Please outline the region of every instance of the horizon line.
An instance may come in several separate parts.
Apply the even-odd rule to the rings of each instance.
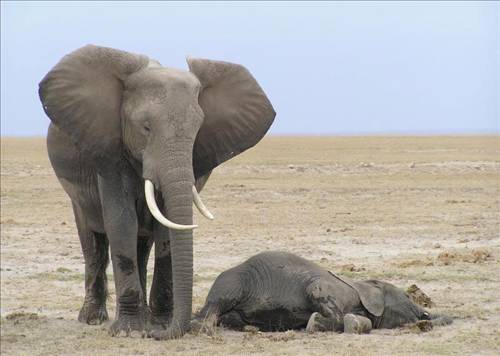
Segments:
[[[325,137],[364,137],[368,136],[375,137],[385,137],[389,136],[398,137],[405,137],[446,136],[500,136],[500,130],[487,130],[465,131],[449,131],[410,131],[368,132],[350,132],[328,133],[273,133],[267,134],[262,138],[271,137]],[[11,139],[9,138],[23,139],[46,138],[47,135],[15,135],[10,134],[4,135],[0,135],[0,139]]]

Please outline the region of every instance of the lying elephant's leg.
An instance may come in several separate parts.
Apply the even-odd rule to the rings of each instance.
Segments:
[[[344,333],[354,334],[358,334],[369,333],[372,329],[372,324],[371,320],[364,316],[357,315],[349,313],[344,316]]]
[[[334,331],[341,332],[344,328],[343,324],[339,323],[337,319],[333,317],[326,317],[322,315],[322,314],[318,312],[314,312],[310,317],[306,327],[306,331],[310,333],[319,332]]]
[[[242,282],[240,279],[240,275],[234,268],[221,273],[216,279],[208,294],[204,307],[196,314],[192,324],[196,324],[195,328],[200,329],[203,325],[210,324],[222,324],[227,327],[241,330],[246,325],[243,321],[239,313],[234,312],[234,308],[243,300],[243,291]]]
[[[220,307],[213,304],[207,305],[198,313],[197,313],[191,323],[192,331],[199,332],[211,333],[213,328],[218,325],[239,331],[242,331],[247,324],[244,321],[240,313],[234,310],[227,311],[223,314],[219,314]]]
[[[344,324],[343,315],[340,309],[336,304],[335,301],[330,292],[320,280],[313,282],[306,288],[306,293],[313,307],[314,312],[309,319],[306,329],[308,332],[325,331],[333,331],[342,332],[344,329]]]
[[[229,328],[235,330],[242,331],[245,326],[247,325],[243,320],[239,312],[233,310],[231,311],[220,316],[219,315],[218,321],[218,325]]]
[[[148,237],[138,236],[137,251],[137,255],[139,275],[140,282],[142,289],[144,301],[147,301],[147,266],[150,253],[153,243],[153,237]]]
[[[79,313],[78,317],[78,321],[96,326],[109,319],[106,307],[107,291],[107,283],[106,268],[109,262],[108,246],[108,240],[105,234],[96,233],[90,230],[84,215],[81,209],[77,205],[73,204],[74,214],[85,263],[85,296],[84,303]]]

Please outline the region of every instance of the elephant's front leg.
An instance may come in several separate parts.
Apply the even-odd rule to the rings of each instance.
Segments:
[[[327,287],[329,286],[320,280],[316,280],[308,285],[306,289],[306,294],[312,306],[313,312],[307,324],[306,330],[309,332],[324,331],[333,331],[342,332],[344,328],[343,314],[332,295],[331,294],[332,290]]]
[[[306,331],[313,333],[319,331],[331,331],[342,332],[352,334],[360,334],[369,333],[372,329],[372,323],[370,319],[364,316],[350,313],[344,315],[341,321],[334,315],[325,316],[318,312],[314,312],[311,316],[307,324]]]
[[[140,280],[137,259],[137,242],[138,224],[133,193],[133,186],[119,175],[111,174],[105,178],[99,177],[99,189],[103,210],[104,224],[110,245],[116,292],[116,317],[110,328],[110,335],[129,335],[131,331],[144,331],[147,317],[147,310]]]
[[[173,293],[172,270],[172,262],[169,235],[169,229],[159,224],[155,224],[154,230],[155,252],[155,260],[153,281],[150,296],[151,322],[155,330],[157,327],[166,328],[169,323],[172,316],[173,308]]]

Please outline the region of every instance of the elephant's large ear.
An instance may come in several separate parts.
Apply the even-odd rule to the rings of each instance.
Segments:
[[[371,314],[378,317],[382,315],[384,311],[384,295],[383,286],[380,282],[375,280],[371,280],[360,282],[356,282],[346,277],[335,274],[330,271],[328,271],[331,275],[347,284],[353,288],[357,292],[362,304],[367,310]]]
[[[90,156],[99,165],[112,163],[120,159],[120,151],[122,143],[120,117],[123,86],[123,81],[131,74],[147,65],[148,61],[147,57],[109,48],[87,45],[65,56],[43,79],[39,85],[39,95],[45,111],[54,124],[71,138],[83,153]]]
[[[367,281],[359,282],[354,282],[352,285],[357,292],[364,307],[373,315],[379,317],[383,314],[385,305],[384,300],[384,294],[383,287],[378,281],[372,280]]]
[[[199,97],[199,103],[205,115],[204,121],[198,133],[193,150],[193,164],[195,177],[202,176],[223,162],[253,146],[265,135],[274,120],[275,112],[270,102],[257,82],[247,69],[240,65],[226,62],[188,58],[187,61],[191,72],[196,75],[203,87]]]

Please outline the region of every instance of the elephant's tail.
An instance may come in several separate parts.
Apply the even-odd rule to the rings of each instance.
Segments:
[[[200,311],[194,314],[194,318],[191,322],[191,330],[197,333],[204,333],[209,335],[213,335],[215,333],[215,329],[217,325],[219,314],[218,309],[215,305],[207,303]]]
[[[219,316],[219,308],[216,304],[207,302],[203,307],[202,309],[195,313],[194,314],[194,319],[201,320],[207,319],[208,318],[213,315]]]

